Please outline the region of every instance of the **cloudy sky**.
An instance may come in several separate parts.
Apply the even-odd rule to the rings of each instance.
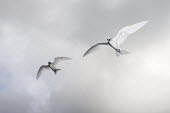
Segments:
[[[170,34],[168,30],[170,29],[170,0],[4,0],[0,0],[0,89],[0,113],[170,113],[170,95]],[[84,58],[81,57],[88,48],[97,42],[104,42],[107,38],[115,36],[122,27],[139,22],[145,20],[151,20],[148,24],[132,35],[131,35],[122,48],[132,53],[117,58],[111,48],[102,49]],[[48,61],[53,61],[53,57],[64,56],[72,57],[73,61],[66,61],[60,64],[56,67],[62,69],[56,76],[50,71],[44,72],[40,79],[36,81],[36,74],[39,68],[43,64],[47,64]]]

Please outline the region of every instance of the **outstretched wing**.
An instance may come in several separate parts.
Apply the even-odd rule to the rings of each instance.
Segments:
[[[54,57],[54,62],[51,64],[55,65],[62,61],[67,60],[71,60],[73,58],[65,57],[56,57],[55,59]]]
[[[116,37],[111,40],[111,44],[113,40],[113,42],[116,42],[118,48],[119,47],[122,45],[129,35],[135,32],[149,22],[147,21],[143,21],[129,26],[127,26],[121,29]]]
[[[82,56],[84,57],[89,54],[99,49],[100,48],[102,48],[108,46],[108,43],[98,43],[96,44],[86,51],[84,55]]]
[[[46,65],[42,65],[39,69],[36,77],[37,79],[38,80],[43,71],[48,69],[50,68]]]

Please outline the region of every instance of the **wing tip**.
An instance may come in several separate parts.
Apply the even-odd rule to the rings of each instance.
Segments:
[[[68,60],[72,60],[72,58],[68,57]]]
[[[82,57],[84,58],[87,54],[88,55],[87,51]]]
[[[40,76],[40,72],[38,70],[36,78],[38,80]]]
[[[150,20],[146,20],[139,22],[143,24],[143,26],[150,22]]]
[[[66,60],[72,60],[72,58],[70,57],[60,57]]]
[[[40,79],[39,78],[38,74],[36,77],[36,80]]]

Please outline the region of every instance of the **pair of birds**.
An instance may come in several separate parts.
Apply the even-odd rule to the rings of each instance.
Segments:
[[[107,42],[103,43],[98,43],[93,46],[89,49],[87,50],[83,56],[84,57],[93,52],[101,48],[106,47],[110,47],[114,49],[116,53],[116,57],[117,56],[123,55],[126,54],[130,53],[125,50],[122,50],[120,47],[124,42],[127,38],[128,36],[135,32],[149,22],[147,21],[144,21],[131,25],[125,27],[120,30],[115,38],[109,38],[108,37]],[[39,69],[38,73],[37,74],[37,79],[39,78],[43,70],[47,69],[51,69],[55,74],[60,70],[62,69],[56,69],[54,65],[58,64],[60,61],[67,60],[71,60],[71,58],[67,57],[58,57],[56,58],[55,58],[53,63],[49,62],[48,61],[48,65],[42,65]]]

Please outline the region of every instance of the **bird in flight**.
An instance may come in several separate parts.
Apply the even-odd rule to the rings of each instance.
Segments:
[[[121,49],[120,47],[124,42],[127,38],[128,36],[135,32],[149,22],[147,21],[144,21],[131,25],[125,27],[120,30],[115,38],[109,38],[108,37],[107,42],[103,43],[98,43],[93,46],[89,49],[87,50],[83,56],[84,57],[89,54],[99,49],[100,48],[106,47],[110,47],[114,49],[116,52],[116,56],[119,56],[124,54],[128,54],[129,52],[126,51]]]
[[[62,69],[56,69],[55,66],[57,64],[61,61],[67,60],[71,60],[71,58],[67,57],[56,57],[55,59],[54,57],[54,62],[50,63],[52,62],[48,62],[48,65],[42,65],[39,69],[36,77],[37,79],[38,80],[43,71],[50,69],[53,71],[54,71],[55,74],[60,70]]]

